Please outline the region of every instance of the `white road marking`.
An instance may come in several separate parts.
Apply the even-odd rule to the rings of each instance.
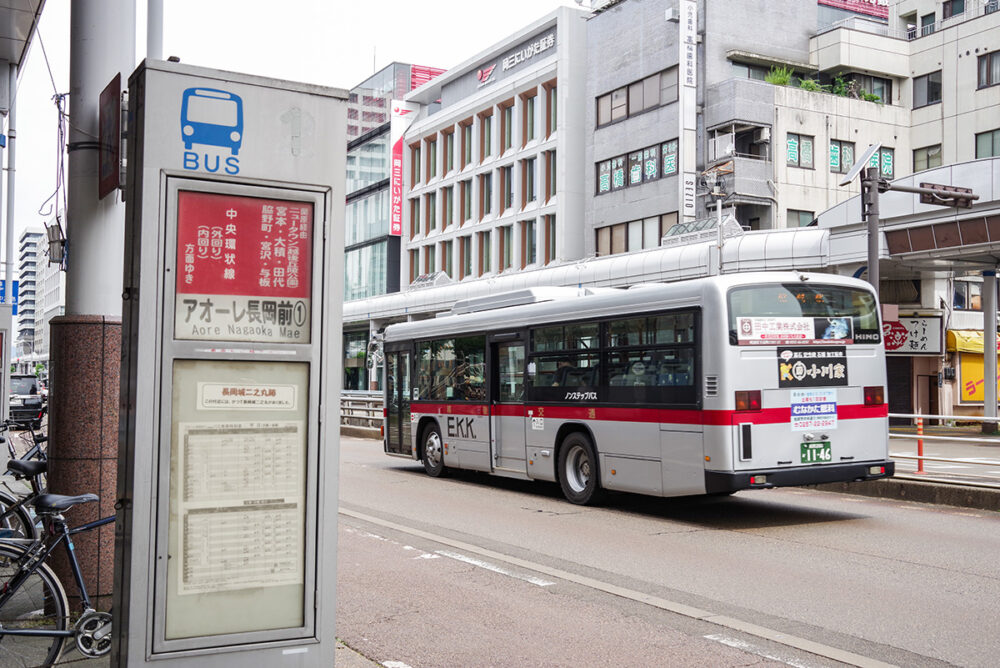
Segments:
[[[811,668],[808,664],[804,664],[788,658],[784,658],[767,652],[762,649],[744,641],[734,638],[719,634],[704,635],[704,638],[750,653],[757,655],[770,660],[777,661],[796,668]]]
[[[339,514],[444,545],[466,552],[566,581],[648,605],[670,612],[764,639],[860,668],[895,668],[893,665],[851,652],[805,639],[730,617],[718,614],[652,595],[645,592],[629,589],[567,571],[507,555],[401,524],[351,510],[340,508]]]
[[[461,554],[448,551],[438,550],[436,554],[491,571],[528,582],[543,587],[555,585],[555,583],[531,576],[518,574],[495,565],[488,562],[472,558]]]
[[[386,668],[412,668],[408,664],[398,661],[388,661],[381,664]]]

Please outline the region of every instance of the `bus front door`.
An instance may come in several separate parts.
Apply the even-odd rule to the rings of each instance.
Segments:
[[[408,454],[412,452],[410,413],[410,384],[409,380],[410,362],[410,353],[406,351],[386,353],[386,367],[387,399],[385,452],[396,454]]]
[[[493,469],[522,473],[526,472],[525,418],[524,395],[525,345],[521,341],[491,342],[491,375],[490,422]]]

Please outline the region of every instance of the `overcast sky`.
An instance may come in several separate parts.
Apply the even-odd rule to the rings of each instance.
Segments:
[[[561,6],[577,6],[573,0],[507,0],[491,4],[463,0],[363,0],[359,1],[333,0],[164,0],[164,56],[178,56],[183,63],[344,88],[353,87],[394,60],[449,69]],[[56,186],[57,114],[52,99],[54,92],[68,93],[70,0],[47,0],[38,30],[20,74],[17,102],[16,195],[15,238],[28,226],[39,226],[50,218],[38,212]],[[137,64],[145,54],[145,0],[138,0]],[[45,47],[55,84],[51,81],[41,45]]]

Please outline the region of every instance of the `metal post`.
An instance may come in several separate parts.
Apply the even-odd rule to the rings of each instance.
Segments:
[[[163,0],[147,0],[147,45],[146,58],[154,60],[163,60]]]
[[[15,179],[16,97],[17,67],[14,63],[9,65],[9,84],[10,98],[8,120],[7,194],[6,226],[6,272],[5,276],[6,300],[7,304],[13,304],[13,280],[12,276],[13,266],[14,226],[15,213],[14,209]]]
[[[716,209],[717,217],[718,250],[718,273],[720,276],[723,272],[723,243],[724,239],[722,226],[723,222],[722,211],[722,196],[718,196]]]
[[[991,418],[997,418],[997,288],[996,271],[983,271],[984,282],[982,293],[983,314],[984,352],[983,368],[984,378],[984,417]],[[982,433],[995,433],[998,425],[994,422],[982,422]]]
[[[874,289],[876,296],[879,296],[879,194],[878,184],[880,177],[880,167],[867,167],[862,182],[862,195],[865,199],[867,221],[868,243],[868,279]]]

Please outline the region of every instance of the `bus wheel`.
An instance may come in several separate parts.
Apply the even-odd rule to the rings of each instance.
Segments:
[[[558,467],[560,486],[565,497],[574,504],[589,505],[599,502],[603,492],[600,486],[596,450],[588,437],[576,431],[565,438],[559,453]]]
[[[444,466],[443,455],[443,442],[441,436],[439,427],[435,424],[428,426],[424,432],[423,453],[422,461],[427,474],[433,477],[439,477],[443,475],[446,470]]]

